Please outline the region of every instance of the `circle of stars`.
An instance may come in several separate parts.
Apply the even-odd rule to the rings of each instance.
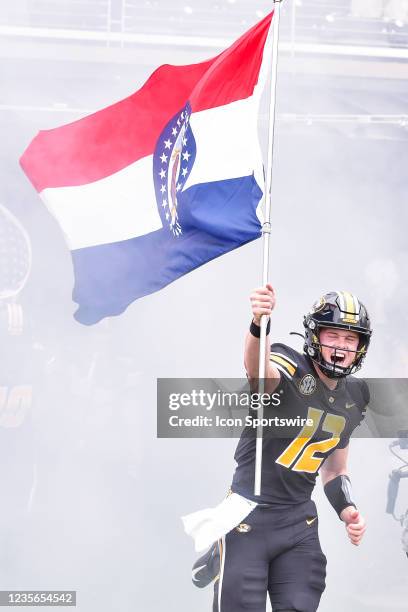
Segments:
[[[159,192],[164,215],[169,224],[174,236],[182,235],[182,229],[178,221],[177,212],[173,223],[169,202],[172,195],[168,193],[168,176],[171,153],[180,133],[184,126],[186,132],[189,125],[190,115],[185,108],[174,120],[174,124],[171,126],[169,135],[162,142],[162,153],[159,158],[161,162],[161,166],[158,175],[160,182]],[[181,191],[191,169],[193,161],[193,154],[188,150],[189,144],[189,140],[185,132],[182,140],[182,146],[178,179],[176,186],[176,194]]]

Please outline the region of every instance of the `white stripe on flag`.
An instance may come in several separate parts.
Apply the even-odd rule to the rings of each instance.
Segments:
[[[45,189],[40,195],[50,211],[55,217],[64,231],[68,245],[72,250],[92,246],[122,241],[147,234],[162,228],[155,197],[153,178],[153,156],[148,156],[110,176],[86,185]],[[196,142],[197,156],[190,176],[183,191],[194,185],[248,176],[255,172],[257,180],[262,174],[262,161],[257,132],[257,97],[252,97],[224,106],[192,114],[191,125]]]
[[[257,131],[258,111],[257,99],[252,97],[219,107],[192,114],[190,124],[197,144],[197,156],[191,173],[183,190],[185,190],[194,185],[242,177],[251,175],[255,170],[262,173],[262,164]]]
[[[156,202],[153,179],[153,156],[148,156],[112,175],[97,181],[80,186],[53,188],[46,188],[40,195],[50,211],[61,225],[70,248],[75,249],[126,240],[161,229],[162,225]]]

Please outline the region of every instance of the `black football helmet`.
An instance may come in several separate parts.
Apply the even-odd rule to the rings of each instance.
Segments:
[[[367,352],[372,332],[369,316],[366,308],[355,295],[345,291],[334,291],[326,294],[314,304],[310,312],[304,316],[305,337],[304,352],[329,378],[341,378],[354,373],[360,369]],[[359,334],[360,339],[354,363],[347,367],[342,367],[337,361],[335,352],[333,362],[328,362],[323,359],[320,340],[320,332],[322,328],[337,328],[355,331]]]

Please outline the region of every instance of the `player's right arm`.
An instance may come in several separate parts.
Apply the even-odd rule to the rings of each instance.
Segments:
[[[265,287],[261,287],[254,290],[250,297],[254,325],[260,326],[261,316],[263,315],[270,316],[275,306],[276,300],[275,292],[271,284],[267,284]],[[248,331],[245,342],[244,362],[247,375],[249,379],[257,379],[259,375],[259,349],[260,339],[256,337]],[[280,371],[270,362],[270,338],[268,334],[266,341],[266,365],[265,378],[280,379]]]

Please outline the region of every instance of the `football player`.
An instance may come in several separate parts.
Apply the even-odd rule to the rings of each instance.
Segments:
[[[215,579],[214,612],[264,612],[268,592],[274,612],[316,612],[325,587],[326,559],[319,544],[317,511],[311,496],[319,469],[328,500],[345,526],[351,544],[359,545],[365,531],[365,521],[353,500],[351,482],[347,472],[347,458],[350,435],[363,419],[369,399],[368,387],[365,382],[352,376],[361,366],[366,355],[372,332],[367,310],[357,297],[346,291],[337,291],[325,294],[304,317],[305,332],[303,354],[284,344],[269,344],[270,318],[267,329],[267,363],[265,376],[268,392],[278,391],[283,399],[278,410],[310,420],[291,438],[278,438],[265,433],[263,437],[262,487],[260,497],[254,495],[255,455],[256,435],[242,435],[234,455],[237,464],[231,487],[232,492],[258,503],[245,520],[229,532],[195,563],[193,570],[193,583],[202,587]],[[245,342],[245,364],[248,379],[258,379],[260,320],[262,315],[270,317],[276,302],[274,288],[269,284],[254,291],[251,297],[253,319]]]

